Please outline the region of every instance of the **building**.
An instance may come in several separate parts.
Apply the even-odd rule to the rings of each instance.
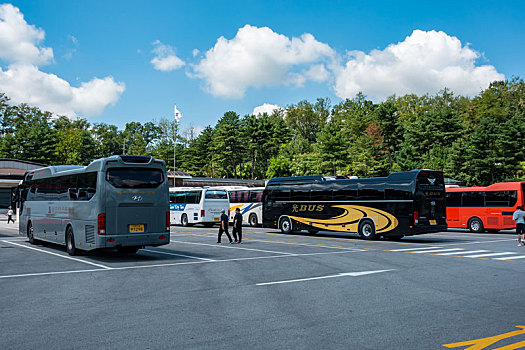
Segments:
[[[47,165],[38,163],[14,159],[0,158],[0,214],[5,214],[7,211],[9,206],[16,208],[12,200],[14,192],[28,170],[32,170],[44,167]]]

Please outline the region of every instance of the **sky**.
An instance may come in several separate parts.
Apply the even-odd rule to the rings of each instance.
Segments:
[[[79,0],[13,1],[4,3],[0,2],[0,92],[6,93],[14,104],[24,102],[60,115],[117,125],[121,129],[130,121],[145,122],[174,117],[174,104],[182,114],[181,128],[213,126],[226,111],[234,111],[241,115],[268,112],[307,100],[313,102],[318,98],[329,98],[333,105],[362,91],[371,101],[380,102],[392,95],[436,93],[446,87],[458,95],[475,96],[493,81],[525,76],[525,1],[271,1],[155,1]]]

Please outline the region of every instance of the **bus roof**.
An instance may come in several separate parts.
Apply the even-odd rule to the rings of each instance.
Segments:
[[[33,179],[45,178],[54,176],[81,173],[91,171],[98,171],[102,170],[110,164],[111,165],[123,166],[136,165],[155,165],[165,167],[165,161],[148,156],[115,155],[109,157],[93,160],[88,166],[74,165],[62,165],[50,166],[29,171],[26,174],[26,178],[30,177]]]
[[[525,180],[520,182],[507,182],[495,183],[485,187],[481,186],[463,187],[446,188],[446,192],[464,192],[487,191],[496,191],[515,190],[519,190],[524,183],[525,185]]]
[[[346,182],[353,182],[357,183],[364,182],[371,182],[392,181],[404,179],[412,179],[416,178],[418,174],[426,172],[438,173],[442,173],[442,171],[427,169],[416,169],[411,171],[396,172],[392,173],[386,177],[366,178],[348,178],[345,176],[332,176],[314,175],[308,176],[286,177],[281,177],[273,178],[268,181],[267,186],[286,184],[289,185],[317,184],[322,183],[343,181]]]

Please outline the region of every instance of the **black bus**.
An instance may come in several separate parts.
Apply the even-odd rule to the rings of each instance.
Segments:
[[[269,180],[263,193],[263,227],[280,228],[283,233],[304,230],[314,233],[322,230],[357,233],[365,239],[375,239],[381,237],[398,239],[404,236],[443,231],[447,229],[444,179],[442,171],[426,170],[414,170],[393,173],[386,177],[368,178],[325,177],[320,175],[296,177],[282,177]]]

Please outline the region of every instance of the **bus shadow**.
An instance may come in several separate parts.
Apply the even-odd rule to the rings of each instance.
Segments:
[[[439,244],[455,242],[456,243],[472,241],[467,238],[464,239],[455,237],[453,238],[448,238],[444,235],[443,237],[431,237],[423,235],[410,236],[406,236],[401,239],[394,240],[382,237],[380,239],[372,240],[366,240],[362,238],[357,234],[353,233],[338,233],[326,231],[320,231],[316,233],[310,233],[302,231],[298,232],[287,233],[278,232],[284,236],[297,237],[319,237],[328,238],[347,239],[355,244],[361,243],[374,242],[411,243]],[[268,231],[266,232],[275,234],[275,231]]]

